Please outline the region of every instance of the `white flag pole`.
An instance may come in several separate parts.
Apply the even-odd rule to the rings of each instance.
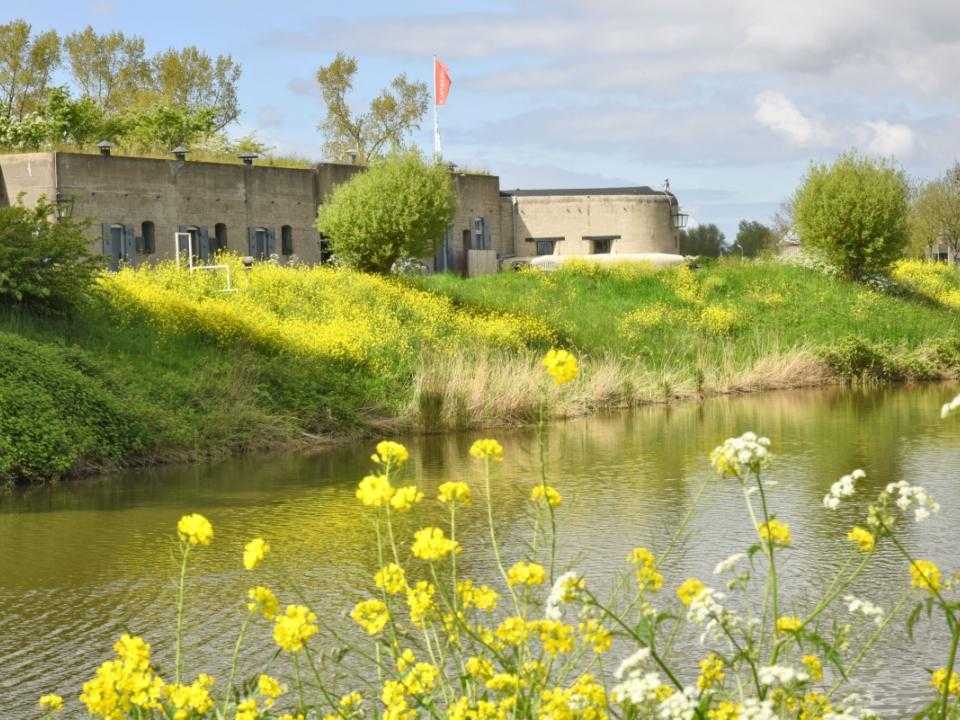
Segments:
[[[439,121],[438,86],[437,80],[438,74],[438,58],[435,54],[433,67],[434,73],[434,153],[436,160],[440,160],[442,156],[442,151]]]

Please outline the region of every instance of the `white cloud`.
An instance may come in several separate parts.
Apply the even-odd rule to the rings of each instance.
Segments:
[[[807,147],[828,144],[830,137],[821,123],[804,115],[792,101],[780,92],[767,90],[758,94],[754,99],[755,107],[754,118],[761,124],[786,139],[792,144],[801,147]]]
[[[909,157],[913,154],[915,142],[914,132],[909,126],[902,124],[890,123],[884,120],[864,122],[863,126],[868,136],[866,143],[867,150],[871,153],[886,157],[895,157],[899,159],[904,159]]]

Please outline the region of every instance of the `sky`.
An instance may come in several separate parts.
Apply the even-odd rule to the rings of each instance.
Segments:
[[[432,56],[437,53],[450,67],[454,85],[440,114],[445,160],[500,175],[502,187],[583,187],[637,184],[661,188],[666,180],[696,222],[718,224],[731,242],[740,219],[768,220],[793,191],[811,162],[825,162],[850,149],[896,160],[914,178],[936,177],[960,157],[960,4],[955,0],[788,0],[526,0],[295,2],[284,0],[169,0],[149,2],[126,0],[4,0],[0,22],[19,17],[41,28],[68,33],[90,25],[101,32],[117,29],[144,37],[149,52],[194,44],[213,54],[230,54],[244,66],[238,93],[243,114],[232,135],[252,133],[279,152],[322,158],[322,138],[316,128],[324,113],[312,74],[340,50],[357,57],[360,67],[353,100],[363,106],[397,73],[432,83]],[[426,150],[432,149],[432,116],[428,115],[413,139]]]

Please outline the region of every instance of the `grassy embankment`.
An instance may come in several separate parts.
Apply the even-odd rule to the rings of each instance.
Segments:
[[[543,397],[556,415],[572,415],[600,408],[715,393],[821,384],[849,376],[880,380],[948,377],[960,370],[960,274],[923,265],[906,265],[897,273],[915,292],[894,297],[807,270],[771,263],[722,262],[700,270],[574,269],[548,274],[532,272],[502,274],[467,281],[445,276],[392,280],[323,268],[287,269],[266,265],[246,272],[234,265],[238,293],[221,293],[222,275],[190,275],[169,267],[103,276],[100,297],[72,320],[53,320],[10,310],[0,318],[0,475],[30,480],[135,462],[200,458],[297,443],[312,444],[326,438],[391,426],[428,430],[530,421]],[[549,345],[569,346],[583,358],[583,377],[560,397],[545,381],[537,360]]]

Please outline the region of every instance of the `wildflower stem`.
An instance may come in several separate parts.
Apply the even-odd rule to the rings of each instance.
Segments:
[[[677,529],[672,535],[669,543],[666,549],[660,556],[660,561],[661,565],[665,564],[669,557],[679,544],[681,538],[692,518],[696,510],[700,500],[710,480],[705,480],[701,485],[693,499],[685,515]]]
[[[293,662],[299,701],[299,712],[306,713],[306,704],[304,694],[303,686],[299,664],[298,655],[293,653]]]
[[[179,582],[177,605],[176,631],[175,646],[175,683],[179,684],[181,680],[182,662],[182,627],[185,589],[185,582],[187,563],[190,550],[190,545],[181,541],[181,551],[182,557]]]
[[[484,458],[484,483],[486,496],[487,516],[493,552],[497,566],[505,583],[511,595],[517,614],[521,615],[520,604],[512,585],[509,583],[508,576],[502,561],[498,544],[496,537],[492,506],[492,499],[490,483],[490,458]]]
[[[773,623],[775,624],[779,615],[779,596],[778,579],[775,558],[775,549],[772,536],[768,532],[768,537],[766,541],[766,546],[770,567],[770,587],[772,606]],[[767,503],[765,493],[761,476],[758,470],[756,474],[757,485],[761,500],[761,505],[765,524],[769,526],[769,516]],[[763,542],[762,536],[760,541]]]
[[[958,649],[958,644],[960,644],[960,625],[955,623],[952,629],[952,636],[945,676],[943,683],[942,696],[940,706],[940,714],[941,720],[946,720],[950,689],[950,681],[953,677],[954,667],[956,662]]]
[[[236,674],[239,653],[245,633],[252,617],[252,613],[247,613],[241,626],[235,645],[231,661],[231,668],[223,699],[224,711],[226,711],[226,706],[229,700]]]
[[[555,574],[557,547],[557,533],[555,513],[554,508],[547,495],[546,458],[545,425],[545,412],[546,400],[542,395],[539,405],[537,432],[541,481],[541,487],[543,491],[543,498],[546,503],[550,519],[551,533],[551,546],[549,572],[549,578],[551,585],[554,581]]]

